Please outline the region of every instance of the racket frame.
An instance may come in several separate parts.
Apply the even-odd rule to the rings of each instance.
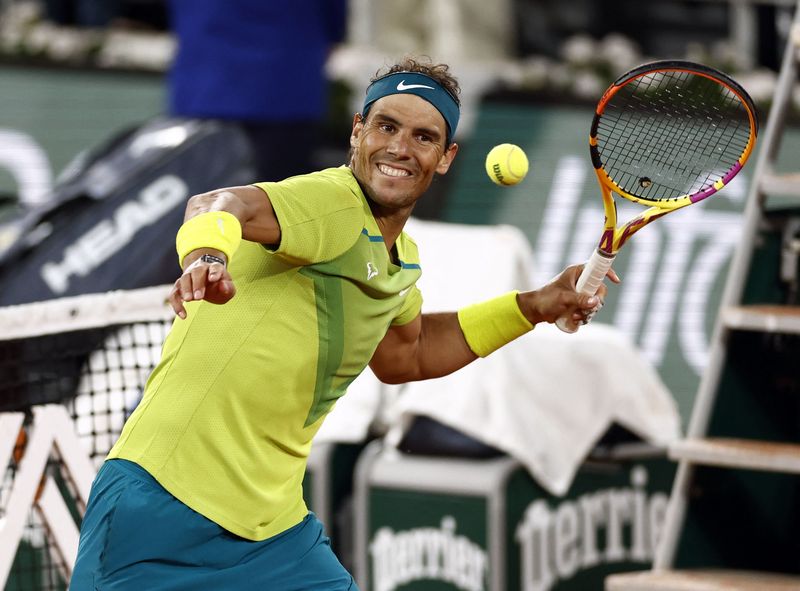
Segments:
[[[595,110],[589,137],[589,144],[592,163],[601,188],[605,219],[603,232],[597,248],[586,264],[576,285],[576,290],[580,293],[595,294],[619,250],[633,234],[651,222],[671,212],[708,198],[716,193],[729,183],[742,168],[753,151],[758,131],[758,123],[754,103],[746,91],[735,81],[725,74],[703,65],[681,60],[663,60],[644,64],[620,76],[603,94]],[[621,88],[638,78],[665,70],[687,72],[708,78],[730,90],[744,105],[748,116],[751,132],[742,154],[728,171],[711,185],[691,194],[686,194],[665,200],[654,200],[635,195],[623,189],[611,179],[603,167],[597,142],[598,130],[601,118],[609,102]],[[616,203],[613,197],[614,193],[628,200],[648,207],[618,229]],[[570,320],[561,317],[555,324],[564,332],[574,332],[579,328]]]

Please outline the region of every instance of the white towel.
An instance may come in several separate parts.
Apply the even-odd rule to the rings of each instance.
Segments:
[[[567,491],[579,467],[600,438],[615,421],[651,444],[664,445],[679,435],[679,416],[673,399],[656,372],[618,330],[605,325],[593,324],[570,336],[549,325],[543,325],[500,350],[444,378],[408,384],[395,405],[396,420],[387,440],[396,445],[415,415],[428,416],[507,453],[521,462],[540,485],[553,494],[561,495]]]

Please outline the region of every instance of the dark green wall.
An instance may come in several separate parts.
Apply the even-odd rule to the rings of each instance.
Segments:
[[[97,145],[117,132],[162,112],[164,103],[163,79],[156,75],[77,71],[54,69],[27,69],[0,66],[0,129],[18,130],[27,134],[44,149],[54,175],[58,174],[79,151]],[[0,166],[0,194],[16,194],[17,186],[7,167]]]

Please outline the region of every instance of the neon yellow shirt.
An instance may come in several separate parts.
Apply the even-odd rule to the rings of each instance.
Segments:
[[[263,540],[298,524],[308,512],[302,497],[302,482],[311,442],[327,412],[366,365],[391,324],[407,324],[420,313],[421,296],[415,284],[421,273],[416,245],[405,233],[397,239],[395,260],[390,257],[362,191],[348,168],[342,167],[259,186],[266,190],[280,223],[282,235],[279,247],[275,251],[244,240],[229,266],[238,291],[231,301],[219,306],[200,301],[187,304],[187,320],[176,319],[164,345],[161,360],[148,380],[142,399],[108,457],[130,459],[143,467],[180,501],[235,534],[251,540]]]

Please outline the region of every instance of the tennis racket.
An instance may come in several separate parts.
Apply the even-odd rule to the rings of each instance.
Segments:
[[[577,283],[577,292],[595,294],[619,250],[633,234],[646,225],[670,212],[703,200],[715,194],[738,174],[751,154],[756,140],[758,125],[754,103],[745,90],[727,75],[707,66],[686,61],[669,60],[654,62],[639,66],[620,77],[605,92],[597,105],[589,137],[591,159],[601,188],[605,215],[605,225],[598,247],[587,262]],[[613,193],[648,208],[618,228],[616,206]],[[563,317],[555,322],[564,332],[574,332],[579,328],[573,320]]]

